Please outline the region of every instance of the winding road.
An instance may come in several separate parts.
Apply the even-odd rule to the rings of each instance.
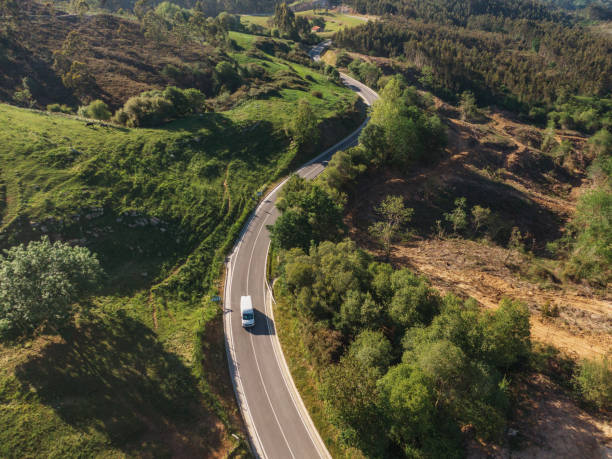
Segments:
[[[246,224],[232,252],[227,259],[225,288],[223,301],[225,342],[231,377],[239,406],[246,424],[252,449],[257,457],[274,459],[331,458],[308,413],[296,388],[286,363],[275,329],[272,305],[273,297],[266,278],[267,258],[270,242],[267,225],[273,224],[279,214],[274,203],[286,179],[264,198]],[[321,173],[334,152],[356,145],[361,130],[367,123],[367,119],[357,130],[340,142],[300,168],[297,172],[300,176],[311,179]],[[251,295],[255,311],[255,326],[248,329],[241,327],[240,300],[241,295]],[[379,97],[374,91],[349,76],[341,74],[343,83],[360,95],[368,106]],[[325,45],[319,45],[310,53],[316,61]]]

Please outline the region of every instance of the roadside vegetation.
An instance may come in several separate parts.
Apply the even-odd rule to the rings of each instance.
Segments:
[[[575,401],[567,401],[566,415],[576,400],[597,417],[609,409],[610,372],[609,357],[590,355],[571,361],[540,343],[546,328],[536,331],[538,342],[532,343],[531,330],[537,310],[525,301],[506,299],[486,303],[486,310],[460,290],[444,289],[446,297],[410,269],[398,251],[416,238],[457,241],[472,240],[504,247],[504,263],[519,271],[532,267],[523,258],[529,249],[524,224],[500,212],[494,186],[487,187],[489,198],[476,200],[477,179],[458,181],[461,155],[450,159],[443,150],[448,137],[452,151],[461,148],[455,126],[444,115],[465,127],[489,122],[491,114],[478,107],[472,95],[466,92],[456,110],[407,85],[403,77],[379,77],[381,99],[372,108],[370,125],[362,132],[359,146],[336,154],[314,184],[294,177],[277,202],[282,214],[271,229],[276,257],[273,262],[280,337],[300,390],[331,452],[340,457],[456,457],[465,456],[465,446],[490,452],[495,444],[513,451],[531,447],[528,433],[516,440],[507,434],[518,426],[522,429],[535,411],[527,395],[520,395],[520,387],[532,377],[543,378],[531,390],[539,390],[552,379]],[[568,232],[567,248],[589,256],[590,261],[583,268],[599,263],[587,280],[595,287],[606,285],[610,261],[602,259],[607,243],[608,213],[600,200],[581,210],[609,182],[600,165],[608,136],[603,130],[587,142],[572,146],[569,154],[576,162],[578,148],[591,152],[583,167],[592,162],[590,175],[597,188],[580,199],[573,232]],[[480,339],[514,340],[494,358],[484,358],[483,349],[492,349]],[[512,152],[505,137],[481,136],[491,149],[503,148]],[[588,427],[594,452],[601,437],[594,416]],[[548,230],[547,236],[552,246],[539,242],[535,253],[547,253],[558,239]],[[502,186],[506,208],[514,208],[514,199],[507,186]],[[475,165],[482,168],[491,157],[479,152]],[[570,258],[565,259],[566,282],[572,282]],[[554,145],[562,145],[564,132],[554,130]],[[526,213],[525,202],[516,201],[517,213]],[[314,213],[309,205],[315,203],[325,211]],[[297,227],[304,228],[302,240],[295,237]],[[551,422],[563,422],[557,413],[551,413]],[[582,230],[588,233],[589,243],[580,241]],[[455,261],[447,255],[440,254],[447,265]],[[338,206],[344,207],[344,219],[338,218]],[[549,305],[550,321],[557,314]],[[547,240],[536,232],[531,237]],[[559,226],[553,218],[551,229]],[[574,412],[570,422],[578,422]]]

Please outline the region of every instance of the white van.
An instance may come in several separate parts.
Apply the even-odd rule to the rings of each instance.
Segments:
[[[240,309],[241,309],[242,325],[244,327],[251,327],[255,325],[254,309],[253,311],[251,296],[241,296]]]

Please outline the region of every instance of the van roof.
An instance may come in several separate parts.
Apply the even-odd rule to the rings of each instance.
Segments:
[[[240,306],[241,308],[241,312],[247,310],[252,310],[252,303],[251,296],[241,296]]]

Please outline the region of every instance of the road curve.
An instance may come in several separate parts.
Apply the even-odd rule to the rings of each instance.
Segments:
[[[270,238],[266,226],[274,223],[279,214],[274,204],[285,180],[267,195],[254,212],[244,228],[226,264],[226,278],[223,302],[225,342],[230,372],[237,400],[247,428],[253,452],[257,457],[274,459],[331,458],[310,417],[296,388],[286,363],[275,329],[272,307],[272,295],[267,283],[266,268]],[[301,177],[313,178],[322,172],[331,156],[337,151],[356,145],[361,129],[366,125],[367,119],[357,130],[340,142],[303,166],[297,172]],[[253,301],[256,325],[249,329],[241,327],[240,300],[241,295],[250,295]],[[368,106],[379,97],[374,91],[349,76],[341,74],[343,83],[359,94]]]

